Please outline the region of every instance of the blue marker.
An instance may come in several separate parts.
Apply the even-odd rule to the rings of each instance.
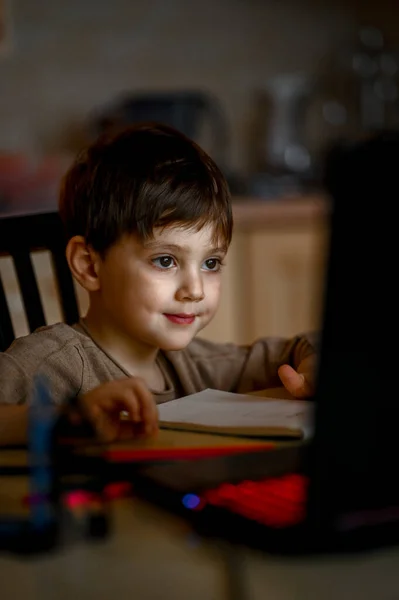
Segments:
[[[32,396],[28,415],[28,444],[30,475],[30,492],[32,500],[31,507],[31,524],[35,532],[43,532],[50,526],[54,525],[54,512],[51,501],[53,476],[52,467],[52,433],[57,417],[57,410],[52,399],[47,381],[41,374],[35,377]]]

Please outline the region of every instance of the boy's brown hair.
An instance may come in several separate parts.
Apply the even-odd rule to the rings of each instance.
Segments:
[[[167,126],[154,123],[142,123],[127,128],[111,135],[102,136],[79,155],[62,180],[59,203],[59,211],[65,227],[68,239],[76,235],[84,236],[87,244],[104,256],[107,250],[125,234],[137,234],[142,241],[152,236],[154,227],[179,224],[198,229],[209,223],[215,224],[215,237],[228,247],[232,234],[232,215],[230,193],[224,176],[214,162],[199,146],[179,132]]]

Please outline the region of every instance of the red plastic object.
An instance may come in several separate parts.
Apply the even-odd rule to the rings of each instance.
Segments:
[[[232,446],[198,447],[155,449],[122,449],[114,448],[108,449],[105,453],[105,458],[111,462],[131,462],[152,461],[182,459],[196,459],[242,453],[247,452],[251,452],[274,449],[275,443],[266,444],[253,444],[246,446],[242,445]]]
[[[308,480],[305,476],[297,474],[289,474],[281,477],[257,481],[244,481],[237,484],[223,484],[217,488],[205,492],[202,497],[207,504],[224,508],[232,512],[271,527],[279,528],[286,527],[301,523],[305,519]]]

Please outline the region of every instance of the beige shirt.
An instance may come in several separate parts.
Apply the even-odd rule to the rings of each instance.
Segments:
[[[42,374],[48,382],[55,404],[61,404],[76,396],[87,392],[104,382],[120,379],[134,375],[125,371],[115,360],[101,349],[79,324],[72,327],[62,323],[41,328],[32,334],[16,339],[8,350],[0,355],[0,404],[22,404],[29,401],[33,381],[36,374]],[[240,346],[233,344],[219,344],[196,338],[184,350],[165,352],[159,351],[158,362],[167,383],[165,392],[153,392],[157,404],[209,388],[242,393],[281,385],[276,371],[281,364],[287,363],[297,367],[301,360],[315,351],[309,336],[302,335],[291,339],[273,338],[261,339],[248,346]]]

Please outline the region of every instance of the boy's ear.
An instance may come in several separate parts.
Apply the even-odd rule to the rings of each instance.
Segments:
[[[96,252],[87,245],[85,239],[81,236],[74,236],[69,241],[66,248],[66,258],[73,276],[83,288],[90,292],[98,291],[100,287],[100,281],[98,275],[100,257]]]

